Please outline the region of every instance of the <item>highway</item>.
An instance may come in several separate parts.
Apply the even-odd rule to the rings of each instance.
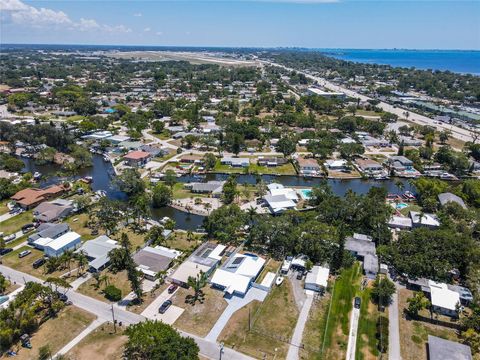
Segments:
[[[97,316],[97,320],[112,321],[112,305],[92,298],[79,293],[70,289],[67,293],[70,301],[76,306]],[[210,359],[218,359],[220,354],[220,345],[216,343],[182,331],[178,331],[184,336],[193,338],[200,348],[200,354]],[[27,282],[43,283],[43,280],[22,272],[10,268],[0,264],[0,272],[11,281],[14,281],[19,284],[23,284]],[[115,319],[125,325],[137,323],[147,319],[140,315],[121,309],[113,306]],[[234,360],[253,360],[252,358],[235,351],[229,348],[223,347],[223,358]]]
[[[437,131],[449,130],[452,137],[465,142],[472,141],[474,140],[471,131],[452,125],[443,123],[437,124],[430,118],[425,116],[397,106],[395,107],[385,102],[380,102],[377,106],[383,110],[397,115],[400,118],[406,119],[405,112],[409,112],[408,121],[421,125],[427,125],[436,128]],[[317,82],[321,86],[335,92],[342,92],[350,97],[360,99],[361,101],[376,100],[376,99],[363,95],[351,90],[333,83],[323,78],[311,75],[303,71],[291,68],[275,63],[267,61],[261,61],[261,63],[282,68],[288,71],[294,71],[303,74],[308,78]]]

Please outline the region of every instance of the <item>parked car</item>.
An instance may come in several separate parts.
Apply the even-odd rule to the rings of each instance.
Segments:
[[[171,294],[178,288],[178,286],[174,284],[170,285],[168,289],[168,293]]]
[[[361,304],[361,300],[360,297],[355,297],[354,302],[354,307],[358,309],[360,309]]]
[[[9,253],[14,250],[12,249],[14,248],[2,248],[4,249],[0,249],[0,255],[4,255]]]
[[[29,223],[31,224],[27,224],[23,226],[22,227],[22,231],[24,234],[34,229],[35,227],[33,223]]]
[[[31,255],[31,251],[29,250],[25,250],[21,252],[18,255],[19,258],[22,258],[29,255],[30,253]]]
[[[63,302],[67,302],[68,300],[68,296],[62,293],[57,291],[56,293],[58,297],[59,300]]]
[[[16,234],[15,233],[4,237],[4,241],[6,242],[14,240],[16,238]]]
[[[164,314],[167,310],[172,304],[172,302],[171,300],[167,300],[160,306],[159,311],[160,314]]]
[[[32,265],[32,267],[36,269],[43,265],[45,262],[45,258],[39,258],[41,259],[37,259]]]
[[[299,271],[296,278],[298,280],[302,280],[303,278],[303,271]]]

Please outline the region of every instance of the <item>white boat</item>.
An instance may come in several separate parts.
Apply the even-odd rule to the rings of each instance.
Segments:
[[[106,195],[106,191],[102,190],[98,190],[94,193],[99,197],[105,197]]]
[[[37,180],[41,178],[42,174],[39,172],[34,172],[33,177],[36,181]]]
[[[277,286],[279,286],[283,283],[284,279],[284,277],[280,276],[277,277],[275,282]]]
[[[168,217],[163,217],[160,221],[161,224],[164,225],[169,221],[172,220]]]

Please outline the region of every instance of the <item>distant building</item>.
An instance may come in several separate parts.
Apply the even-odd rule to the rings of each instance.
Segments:
[[[221,160],[221,164],[225,165],[229,165],[232,167],[248,167],[250,164],[250,159],[248,158],[241,158],[227,157],[223,157]]]
[[[321,168],[316,159],[310,158],[301,158],[301,157],[297,159],[300,174],[305,175],[310,175],[314,176],[319,174],[321,170]]]
[[[375,244],[370,236],[355,233],[352,237],[347,237],[345,244],[345,249],[351,252],[358,260],[363,262],[363,269],[367,277],[371,279],[375,279],[379,270],[379,263],[378,258],[376,254],[376,248]]]
[[[57,185],[53,185],[44,189],[30,188],[21,190],[12,196],[11,199],[15,201],[19,206],[25,209],[29,209],[43,202],[48,200],[59,196],[65,192],[65,187]]]
[[[471,360],[473,359],[470,347],[466,345],[455,342],[448,340],[443,339],[432,335],[428,335],[428,360]]]
[[[323,97],[328,98],[336,98],[343,99],[347,96],[344,93],[340,92],[329,92],[313,87],[311,87],[307,89],[307,95],[314,95]]]
[[[125,155],[124,158],[126,164],[133,167],[142,167],[150,160],[151,156],[151,154],[147,152],[143,151],[140,151],[136,150],[138,151],[133,151]]]
[[[258,158],[257,163],[257,164],[261,166],[274,167],[283,165],[287,163],[287,161],[285,158],[279,157],[262,157],[262,156]]]
[[[467,207],[464,202],[460,197],[454,194],[450,193],[442,193],[438,195],[438,199],[441,205],[444,206],[449,203],[452,202],[457,204],[462,207],[462,208],[467,209]]]
[[[376,161],[369,159],[358,159],[354,161],[361,172],[367,175],[375,175],[383,172],[384,170],[382,165]]]
[[[73,202],[68,200],[62,199],[56,199],[51,201],[42,203],[36,207],[33,211],[34,218],[39,221],[44,222],[52,222],[67,217],[74,209]]]

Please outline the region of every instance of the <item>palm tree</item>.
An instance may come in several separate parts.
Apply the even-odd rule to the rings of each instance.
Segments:
[[[109,278],[108,274],[102,274],[104,275],[100,275],[99,280],[98,279],[99,284],[104,283],[104,284],[106,288],[109,284],[110,276]]]
[[[188,279],[187,284],[194,290],[194,294],[193,295],[189,294],[186,298],[185,301],[193,306],[196,302],[197,300],[201,303],[203,303],[204,299],[204,294],[202,290],[202,288],[206,286],[207,282],[207,278],[206,274],[202,271],[200,271],[200,272],[196,277],[196,278],[190,276]]]
[[[210,212],[210,211],[212,207],[212,206],[209,202],[205,202],[207,203],[204,203],[204,206],[207,211],[208,216]]]
[[[192,231],[190,230],[187,231],[187,235],[186,237],[188,242],[190,242],[194,240],[194,235]]]
[[[84,251],[82,249],[76,256],[77,261],[78,265],[78,276],[80,276],[80,273],[83,273],[85,267],[88,263],[88,259]]]

